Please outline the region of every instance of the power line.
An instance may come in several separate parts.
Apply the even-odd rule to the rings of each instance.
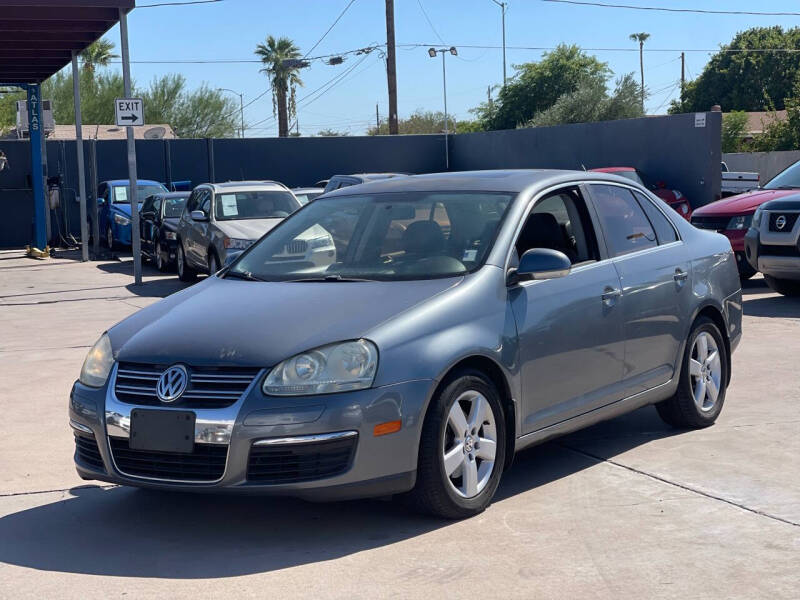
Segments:
[[[322,36],[312,47],[306,54],[303,58],[305,59],[325,38],[328,34],[339,21],[356,0],[350,0],[350,1],[331,25]]]
[[[219,3],[225,0],[186,0],[188,1],[180,2],[177,1],[173,2],[164,2],[152,4],[138,5],[137,4],[136,8],[148,8],[152,7],[173,6],[195,5],[202,4]]]
[[[423,5],[421,0],[417,0],[418,5],[424,17],[434,34],[442,45],[446,45],[443,39],[434,26],[425,9]]]
[[[585,6],[646,11],[655,11],[679,13],[726,15],[772,16],[800,16],[799,12],[771,12],[749,11],[718,10],[706,9],[671,8],[665,7],[640,6],[624,4],[613,4],[580,0],[539,0],[545,2]]]

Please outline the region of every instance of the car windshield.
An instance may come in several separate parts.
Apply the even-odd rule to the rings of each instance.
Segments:
[[[164,203],[164,218],[176,218],[180,217],[187,199],[187,197],[171,197],[169,198],[165,198]]]
[[[798,161],[777,175],[764,186],[764,189],[773,189],[800,188],[800,161]]]
[[[215,205],[215,220],[265,219],[270,218],[285,218],[301,206],[290,191],[275,191],[253,191],[221,192],[217,194]]]
[[[137,187],[137,195],[139,203],[143,203],[145,199],[149,196],[167,192],[168,191],[163,185],[157,184],[139,184]],[[125,185],[121,186],[113,186],[113,203],[125,203],[129,202],[128,195],[128,187]]]
[[[294,194],[300,204],[303,205],[307,204],[313,200],[321,194],[321,192],[295,192]]]
[[[483,265],[514,194],[481,192],[405,192],[374,195],[355,195],[316,200],[275,228],[232,265],[230,272],[234,277],[246,276],[268,281],[414,280],[456,276],[477,270]]]
[[[644,184],[637,171],[618,171],[613,173],[614,174],[625,178],[633,181],[641,185],[645,185]]]

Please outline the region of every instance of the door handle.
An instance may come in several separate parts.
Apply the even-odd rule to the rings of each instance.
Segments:
[[[675,282],[681,285],[687,281],[688,277],[688,273],[679,268],[676,268],[674,275]]]
[[[607,286],[601,296],[604,305],[609,306],[613,306],[618,298],[622,295],[622,291],[620,289]]]

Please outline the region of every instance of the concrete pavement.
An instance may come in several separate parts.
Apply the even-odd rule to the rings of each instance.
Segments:
[[[66,258],[38,262],[22,258],[19,253],[0,253],[0,402],[4,415],[0,438],[0,598],[260,597],[372,598],[376,597],[565,598],[797,598],[800,587],[800,368],[800,301],[772,295],[759,279],[745,289],[745,337],[734,358],[733,379],[722,415],[715,427],[695,432],[676,432],[663,425],[651,407],[519,454],[504,479],[494,504],[482,515],[460,523],[445,522],[413,515],[397,503],[376,500],[317,505],[290,499],[220,497],[149,492],[83,482],[72,467],[73,440],[66,421],[66,398],[89,346],[110,325],[183,285],[146,267],[144,286],[131,288],[131,262],[82,263]]]

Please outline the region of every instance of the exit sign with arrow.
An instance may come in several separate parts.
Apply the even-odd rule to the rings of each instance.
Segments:
[[[144,126],[144,112],[142,99],[138,98],[117,98],[115,101],[115,120],[117,126]]]

